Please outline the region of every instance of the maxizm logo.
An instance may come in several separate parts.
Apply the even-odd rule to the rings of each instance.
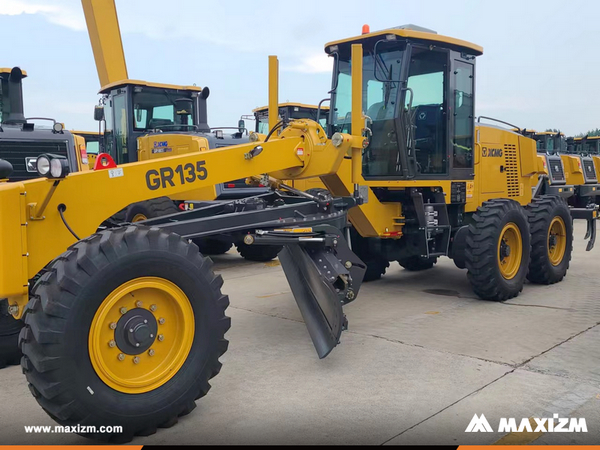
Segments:
[[[553,414],[553,418],[533,418],[533,421],[528,418],[522,418],[517,426],[517,419],[513,418],[500,418],[497,431],[506,433],[519,432],[588,432],[585,418],[559,418],[559,414]],[[495,432],[483,414],[479,416],[475,413],[465,432]]]

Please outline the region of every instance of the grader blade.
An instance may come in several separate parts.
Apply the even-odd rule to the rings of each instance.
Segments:
[[[366,268],[363,262],[352,253],[339,230],[331,226],[313,227],[309,232],[297,233],[292,230],[276,230],[260,233],[255,238],[257,244],[284,243],[284,248],[279,254],[279,259],[316,350],[319,358],[325,358],[339,342],[342,331],[347,328],[347,321],[343,312],[342,306],[356,298]]]

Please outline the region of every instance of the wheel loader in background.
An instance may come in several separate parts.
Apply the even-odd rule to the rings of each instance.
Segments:
[[[0,161],[5,165],[10,164],[12,171],[3,181],[10,182],[17,182],[39,177],[36,167],[36,159],[40,154],[49,153],[63,156],[67,159],[70,170],[78,171],[87,164],[85,148],[83,140],[62,129],[62,124],[50,119],[37,118],[29,119],[24,116],[23,101],[22,80],[28,75],[18,67],[11,68],[0,68]],[[15,320],[8,312],[8,302],[0,297],[0,368],[13,364],[18,364],[21,356],[17,343],[19,333],[23,325],[20,320]],[[48,120],[52,122],[52,127],[44,128],[31,121],[35,120]]]
[[[596,176],[600,181],[600,136],[586,136],[584,137],[573,138],[573,152],[586,156],[593,158],[594,165],[596,172]]]
[[[69,174],[66,159],[52,155],[38,157],[38,170],[48,178],[0,184],[0,227],[3,251],[0,255],[0,298],[8,298],[9,312],[27,323],[20,336],[23,369],[37,402],[58,422],[65,425],[123,426],[123,434],[87,435],[98,439],[128,441],[136,435],[149,435],[193,410],[196,400],[208,392],[210,379],[220,371],[219,357],[227,350],[227,297],[220,292],[222,282],[190,239],[234,230],[253,229],[244,239],[247,245],[284,245],[279,259],[319,356],[324,357],[336,346],[347,323],[341,306],[356,299],[366,267],[347,247],[344,230],[348,218],[359,245],[352,248],[370,264],[372,259],[399,260],[416,270],[430,266],[440,256],[450,256],[466,273],[475,293],[483,299],[501,301],[518,295],[526,281],[548,284],[560,281],[567,273],[572,247],[572,210],[559,195],[533,196],[540,175],[545,173],[537,157],[535,141],[510,130],[474,122],[475,63],[483,48],[412,25],[367,33],[327,44],[325,50],[335,60],[328,137],[317,123],[306,118],[277,123],[277,60],[270,57],[269,113],[270,131],[264,140],[210,150],[205,136],[180,134],[192,151],[117,165],[108,154],[98,155],[97,170]],[[336,199],[276,192],[256,200],[256,208],[248,211],[238,204],[200,208],[134,224],[98,230],[103,220],[129,204],[153,198],[178,196],[230,180],[267,173],[272,187],[286,187],[276,181],[319,177]],[[160,149],[165,138],[159,133],[138,137],[140,148]],[[589,222],[595,224],[596,212],[583,210]]]

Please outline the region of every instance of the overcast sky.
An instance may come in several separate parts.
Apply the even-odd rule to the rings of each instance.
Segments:
[[[518,1],[432,0],[343,0],[290,2],[258,0],[253,2],[234,0],[117,0],[117,7],[130,79],[210,87],[209,120],[210,126],[234,126],[241,115],[267,103],[267,55],[276,54],[280,60],[280,100],[315,103],[328,95],[331,65],[323,50],[325,42],[358,35],[364,22],[369,24],[372,31],[410,23],[433,29],[439,33],[473,42],[484,47],[484,55],[478,58],[476,106],[477,114],[496,117],[523,127],[537,129],[558,128],[570,135],[600,126],[600,62],[598,58],[600,29],[595,18],[600,17],[600,1],[522,0]],[[26,116],[51,116],[73,129],[93,130],[97,126],[93,119],[93,105],[97,103],[99,83],[79,0],[0,0],[0,26],[3,31],[2,67],[19,66],[29,72],[24,84]]]

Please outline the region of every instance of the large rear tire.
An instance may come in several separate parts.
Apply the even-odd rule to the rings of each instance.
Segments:
[[[195,245],[177,235],[155,228],[130,226],[100,232],[77,243],[55,259],[33,287],[20,340],[23,353],[22,366],[34,397],[46,412],[61,425],[93,425],[98,432],[101,426],[123,426],[122,433],[81,433],[104,441],[127,442],[137,435],[151,435],[160,427],[170,427],[195,408],[195,400],[208,393],[210,379],[219,373],[221,365],[218,359],[227,350],[228,342],[224,337],[231,320],[224,313],[230,301],[221,292],[222,278],[213,274],[210,260],[202,256]]]
[[[542,196],[533,200],[527,207],[529,218],[532,246],[531,260],[527,279],[533,283],[549,285],[560,282],[566,275],[571,257],[573,241],[573,224],[569,208],[565,200],[556,196]]]
[[[131,204],[127,207],[125,215],[125,221],[132,223],[163,216],[180,212],[179,210],[173,201],[167,197],[161,197],[153,199]]]
[[[21,357],[21,352],[18,347],[18,337],[22,327],[23,327],[23,321],[15,319],[6,312],[6,305],[2,305],[2,301],[0,301],[0,369],[10,365],[19,364]]]
[[[529,266],[531,247],[528,218],[524,208],[515,201],[507,199],[497,199],[490,201],[484,202],[473,215],[473,222],[469,225],[468,234],[466,239],[465,260],[469,280],[475,293],[481,298],[486,300],[503,301],[517,296],[522,290]]]

